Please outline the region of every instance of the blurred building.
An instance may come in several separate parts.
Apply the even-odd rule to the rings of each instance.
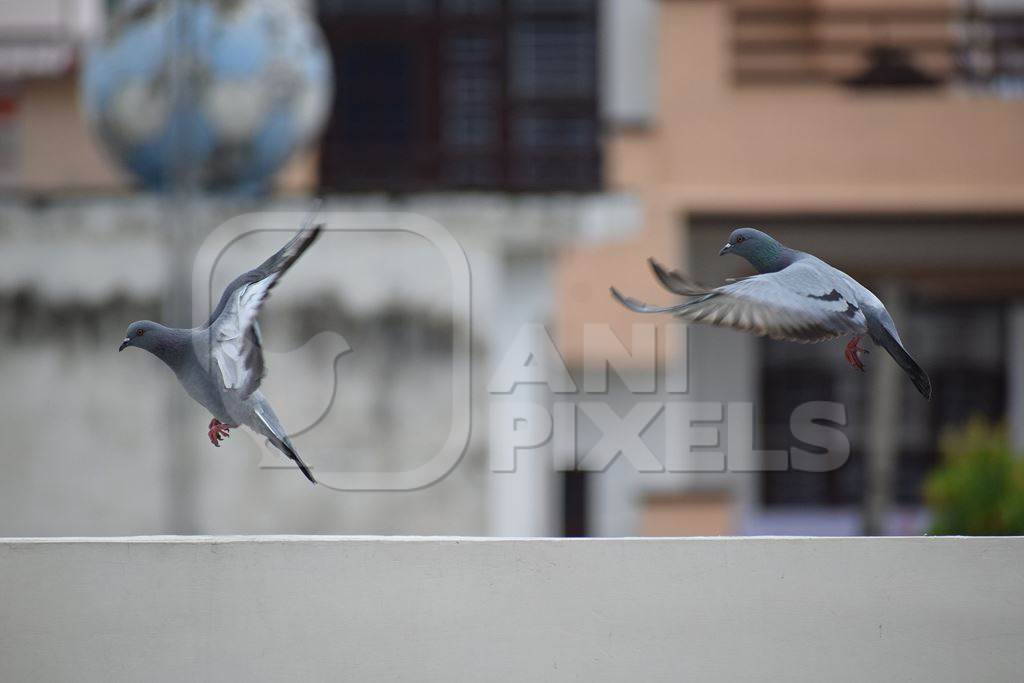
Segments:
[[[552,322],[554,257],[562,246],[634,230],[639,216],[634,199],[604,192],[601,136],[606,86],[598,75],[610,40],[600,32],[598,3],[465,0],[342,0],[298,3],[314,14],[329,45],[338,88],[325,131],[317,147],[301,152],[278,174],[270,196],[145,193],[102,147],[82,117],[77,83],[87,41],[98,39],[117,7],[140,4],[69,0],[59,3],[13,2],[0,21],[0,69],[4,98],[2,197],[0,201],[0,353],[5,388],[0,401],[0,429],[8,434],[0,479],[1,535],[94,534],[184,532],[553,533],[559,529],[559,499],[548,495],[497,509],[491,500],[518,500],[518,488],[488,476],[486,382],[492,364],[523,322]],[[456,284],[439,257],[409,236],[327,235],[267,306],[263,328],[272,368],[265,390],[313,467],[393,471],[417,466],[451,432],[451,342],[458,328],[473,325],[474,430],[460,466],[433,487],[405,493],[345,493],[309,488],[293,473],[256,469],[257,442],[242,434],[215,452],[203,438],[207,415],[190,403],[181,419],[173,401],[181,392],[153,359],[112,353],[127,323],[139,318],[175,319],[174,234],[187,229],[202,237],[228,218],[250,212],[306,211],[313,195],[327,196],[324,213],[383,214],[400,230],[404,213],[433,219],[457,238],[472,268],[473,316],[446,309],[446,296]],[[260,262],[284,236],[270,234],[234,245],[211,282],[221,288],[232,273]],[[342,453],[334,463],[316,462],[327,451]],[[39,418],[47,428],[20,429]],[[308,423],[323,411],[317,430]]]
[[[808,400],[833,400],[846,404],[852,454],[846,466],[825,475],[789,471],[754,474],[639,475],[619,462],[607,473],[584,475],[591,533],[858,533],[871,449],[896,454],[889,482],[897,503],[883,523],[891,531],[918,533],[921,477],[937,462],[937,441],[943,430],[977,414],[1008,421],[1019,447],[1024,446],[1024,229],[1024,42],[1024,8],[1019,3],[873,2],[869,0],[696,2],[665,0],[657,6],[656,104],[633,127],[611,131],[607,143],[606,184],[638,195],[644,206],[643,233],[628,241],[569,250],[558,268],[559,334],[564,352],[581,364],[583,324],[609,320],[628,344],[631,324],[645,322],[612,302],[606,294],[611,272],[619,288],[645,301],[672,301],[646,268],[650,255],[711,285],[751,272],[743,260],[716,256],[732,228],[758,226],[785,242],[818,255],[865,283],[886,300],[908,346],[933,379],[934,399],[925,403],[901,374],[896,380],[899,396],[879,392],[878,376],[893,364],[880,350],[871,355],[866,376],[852,371],[842,359],[840,342],[808,346],[769,342],[729,331],[692,327],[689,346],[690,396],[695,401],[753,401],[758,447],[777,449],[792,445],[787,422],[794,406]]]
[[[117,2],[8,2],[0,22],[0,221],[0,431],[6,435],[0,480],[0,535],[145,533],[166,531],[577,534],[856,533],[869,453],[898,452],[892,479],[899,505],[886,520],[890,529],[918,532],[920,478],[935,461],[938,434],[975,413],[1007,418],[1024,446],[1024,309],[1019,302],[1024,240],[1024,103],[1021,98],[1021,17],[1012,4],[945,2],[648,0],[295,0],[315,15],[331,51],[336,93],[320,144],[293,156],[266,197],[202,196],[183,207],[164,196],[142,193],[102,148],[80,115],[77,80],[85,43],[99,35]],[[524,324],[547,323],[570,371],[583,372],[583,325],[609,323],[627,345],[636,318],[610,301],[608,284],[648,300],[667,300],[645,267],[651,255],[710,284],[747,272],[742,261],[716,257],[731,228],[752,224],[835,263],[886,298],[911,351],[932,376],[936,397],[926,404],[900,376],[898,402],[876,396],[887,359],[872,355],[867,376],[849,370],[836,343],[809,347],[770,343],[728,331],[692,328],[689,337],[689,394],[636,396],[614,378],[608,400],[621,415],[640,400],[752,402],[758,446],[785,448],[791,408],[808,399],[844,402],[853,452],[847,465],[833,473],[701,474],[639,473],[621,457],[603,472],[559,472],[550,445],[521,453],[516,473],[491,473],[487,381]],[[404,494],[311,492],[299,476],[257,469],[243,435],[214,452],[204,439],[205,415],[193,405],[184,447],[167,438],[166,394],[178,391],[155,360],[112,353],[127,322],[166,309],[169,233],[185,220],[203,234],[234,215],[256,211],[304,211],[313,195],[325,195],[327,212],[413,212],[437,221],[459,239],[473,272],[472,321],[437,304],[452,283],[415,241],[326,238],[276,292],[263,327],[273,359],[267,389],[287,425],[301,425],[333,396],[326,366],[337,360],[337,390],[328,422],[352,469],[407,467],[448,432],[449,408],[435,397],[445,385],[453,329],[473,324],[473,420],[469,449],[453,473],[434,486]],[[228,260],[232,269],[260,261],[277,237],[241,243]],[[643,438],[662,459],[663,414]],[[313,433],[296,441],[315,464],[321,443]],[[343,348],[324,331],[342,335],[354,352],[336,360]],[[597,438],[585,429],[577,443],[582,454]],[[214,272],[217,287],[231,272]]]

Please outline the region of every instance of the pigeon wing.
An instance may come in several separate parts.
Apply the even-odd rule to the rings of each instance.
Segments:
[[[649,306],[612,290],[613,296],[633,311],[671,313],[685,320],[746,331],[778,339],[801,342],[816,342],[864,330],[864,317],[848,284],[840,277],[831,275],[830,270],[811,260],[804,260],[795,263],[780,271],[757,275],[714,289],[696,299],[679,305],[662,307]]]
[[[663,287],[669,291],[684,296],[699,296],[711,293],[712,289],[699,284],[695,282],[677,270],[668,271],[651,257],[648,262],[654,274]]]
[[[210,353],[218,368],[225,388],[237,391],[244,400],[258,388],[265,373],[265,367],[262,352],[262,340],[257,321],[258,314],[270,292],[284,274],[320,234],[323,226],[318,225],[310,229],[302,230],[280,250],[258,267],[236,278],[226,289],[207,324],[210,336]]]

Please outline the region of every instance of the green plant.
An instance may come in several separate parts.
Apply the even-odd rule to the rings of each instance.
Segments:
[[[975,418],[963,428],[946,434],[941,439],[942,464],[928,476],[924,487],[925,500],[932,514],[931,534],[942,535],[1024,535],[1024,458],[1018,457],[1012,452],[1005,428]]]

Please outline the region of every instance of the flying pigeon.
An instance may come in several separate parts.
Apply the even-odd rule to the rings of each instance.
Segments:
[[[853,335],[845,350],[846,360],[856,369],[865,370],[860,354],[870,352],[859,345],[861,336],[866,335],[890,354],[925,398],[930,400],[931,388],[928,376],[904,348],[892,318],[875,295],[851,277],[812,255],[786,247],[765,233],[749,227],[735,230],[719,253],[743,256],[759,273],[712,289],[697,284],[676,271],[668,272],[652,259],[648,261],[660,283],[671,292],[694,298],[684,303],[664,307],[650,306],[623,295],[612,286],[611,294],[630,310],[643,313],[671,313],[686,320],[747,331],[777,339],[807,343]]]
[[[190,329],[170,328],[151,321],[138,321],[130,324],[118,351],[133,346],[150,352],[169,366],[190,396],[213,414],[208,429],[208,437],[216,448],[231,429],[243,424],[266,438],[296,464],[310,482],[317,483],[309,468],[300,458],[274,411],[259,388],[265,371],[260,330],[256,319],[267,296],[283,275],[318,237],[323,225],[303,229],[281,249],[256,268],[239,276],[226,287],[217,306],[203,326]]]

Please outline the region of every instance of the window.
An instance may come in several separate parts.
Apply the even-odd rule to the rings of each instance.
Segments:
[[[335,69],[336,97],[321,150],[321,185],[330,190],[496,189],[501,190],[589,190],[600,186],[596,51],[596,0],[320,0],[320,20],[331,49]]]
[[[1005,407],[1005,307],[998,303],[949,304],[922,300],[911,302],[904,320],[898,321],[904,340],[919,363],[927,370],[933,385],[933,399],[926,403],[900,373],[903,386],[899,453],[894,472],[894,501],[905,504],[920,504],[923,478],[938,461],[938,442],[945,428],[960,426],[975,414],[994,420],[1003,418]],[[866,402],[870,378],[852,371],[842,360],[839,343],[806,346],[784,342],[765,341],[762,386],[765,449],[784,449],[793,445],[788,419],[794,407],[808,400],[836,400],[848,406],[848,425],[844,428],[853,449],[845,466],[826,474],[794,471],[763,473],[762,498],[766,505],[839,505],[860,503],[863,497],[865,453],[870,416]],[[872,346],[868,365],[891,361],[882,349]]]

